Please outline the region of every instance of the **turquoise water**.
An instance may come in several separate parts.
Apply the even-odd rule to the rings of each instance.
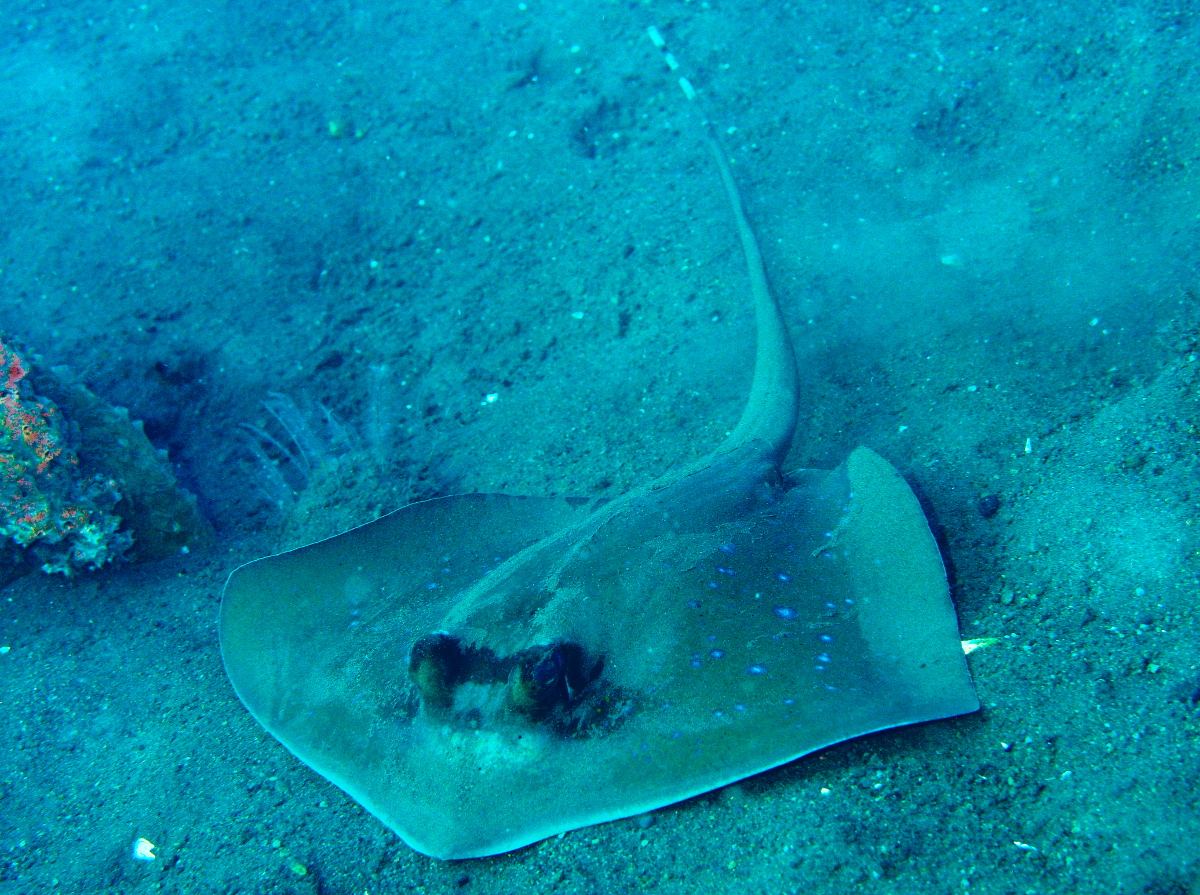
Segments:
[[[0,60],[0,334],[81,375],[97,393],[139,418],[219,531],[214,550],[72,578],[25,577],[4,587],[0,661],[0,892],[246,892],[573,891],[1188,893],[1200,887],[1197,553],[1197,262],[1200,237],[1200,18],[1194,4],[1071,5],[977,4],[474,4],[6,4]],[[754,347],[743,259],[699,126],[644,30],[661,29],[724,138],[798,350],[805,402],[793,465],[828,468],[865,443],[897,465],[921,497],[944,549],[963,636],[1002,639],[971,657],[982,713],[863,738],[645,819],[589,828],[495,859],[444,865],[419,856],[260,730],[227,686],[216,645],[216,611],[225,574],[242,560],[367,520],[410,499],[463,491],[615,495],[715,446],[739,418]],[[246,443],[242,423],[268,428],[270,392],[323,406],[354,433],[351,447],[317,446],[317,475],[289,476],[298,496],[281,496]],[[155,843],[155,861],[133,859],[137,838]]]

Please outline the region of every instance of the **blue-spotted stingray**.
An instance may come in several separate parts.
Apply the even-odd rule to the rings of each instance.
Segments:
[[[643,813],[758,774],[850,737],[977,710],[939,551],[917,499],[891,464],[863,446],[833,471],[784,468],[800,412],[796,357],[724,152],[710,139],[744,250],[756,316],[757,351],[749,398],[737,427],[710,453],[613,500],[469,493],[416,503],[331,539],[243,565],[229,577],[221,608],[220,638],[225,667],[238,695],[255,718],[299,759],[346,792],[419,852],[447,860],[507,852],[565,831]]]

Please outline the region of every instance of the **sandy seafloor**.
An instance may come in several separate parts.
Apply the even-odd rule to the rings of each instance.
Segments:
[[[140,418],[219,531],[216,549],[64,579],[29,576],[4,588],[0,626],[0,892],[363,893],[451,892],[1200,893],[1200,546],[1197,542],[1200,240],[1200,5],[1187,0],[1094,4],[969,3],[265,2],[9,2],[0,11],[0,331]],[[724,134],[799,354],[805,409],[791,464],[829,468],[862,443],[891,459],[924,499],[946,555],[963,636],[1002,639],[970,658],[982,712],[844,743],[738,785],[635,819],[584,829],[496,858],[447,864],[423,857],[268,737],[237,701],[222,671],[215,628],[222,581],[235,565],[278,547],[369,519],[410,499],[463,491],[613,495],[713,448],[736,420],[747,391],[754,342],[743,260],[712,162],[684,100],[643,32],[661,28]],[[355,432],[355,450],[329,455],[299,500],[277,507],[278,489],[246,448],[240,424],[269,425],[263,402],[271,392],[325,405]],[[157,844],[157,861],[132,860],[136,837]],[[991,519],[978,510],[985,494],[1001,499]]]

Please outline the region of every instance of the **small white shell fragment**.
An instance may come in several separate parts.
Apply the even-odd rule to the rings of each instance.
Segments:
[[[961,641],[961,645],[964,655],[969,655],[979,649],[994,645],[995,643],[999,642],[999,638],[977,638],[975,639],[965,640]]]
[[[154,852],[157,846],[144,838],[139,838],[134,842],[132,855],[135,860],[144,861],[154,861],[157,857]]]

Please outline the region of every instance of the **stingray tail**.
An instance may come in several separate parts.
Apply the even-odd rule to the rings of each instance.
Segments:
[[[746,217],[740,194],[726,153],[722,147],[710,122],[705,118],[706,135],[732,208],[747,264],[756,318],[756,362],[749,399],[738,424],[715,453],[728,453],[753,444],[758,446],[763,457],[781,466],[790,448],[798,418],[799,390],[795,354],[780,308],[768,285],[761,254],[755,235]],[[650,26],[646,32],[672,72],[679,70],[679,62],[667,50],[665,41],[658,29]],[[679,77],[679,85],[689,102],[697,102],[696,92],[686,77]]]
[[[781,464],[790,448],[798,418],[799,393],[797,368],[794,350],[780,307],[769,287],[758,242],[746,217],[742,201],[726,154],[709,126],[708,139],[733,211],[748,269],[756,320],[756,360],[750,395],[739,422],[718,450],[722,454],[752,442],[760,442],[776,464]]]

